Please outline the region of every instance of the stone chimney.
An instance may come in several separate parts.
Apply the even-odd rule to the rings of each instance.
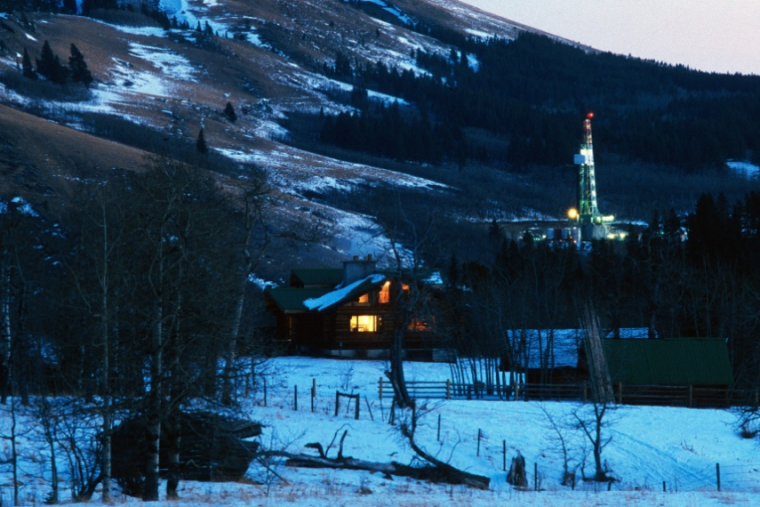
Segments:
[[[376,271],[376,260],[373,260],[372,255],[368,254],[365,258],[361,258],[358,256],[354,256],[352,260],[344,261],[342,286],[346,286],[354,282],[365,278],[375,273]]]

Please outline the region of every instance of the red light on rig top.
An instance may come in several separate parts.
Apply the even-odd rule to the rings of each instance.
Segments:
[[[590,112],[587,114],[587,118],[590,119],[594,117],[594,113],[592,112]]]

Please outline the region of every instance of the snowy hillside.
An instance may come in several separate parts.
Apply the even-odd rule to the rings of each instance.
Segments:
[[[579,480],[575,492],[561,485],[562,457],[546,413],[562,426],[571,412],[584,409],[580,404],[550,402],[440,401],[420,405],[430,411],[421,419],[417,439],[431,454],[459,468],[491,478],[490,491],[477,491],[458,486],[435,485],[399,477],[392,479],[368,472],[294,468],[275,463],[269,471],[254,462],[243,483],[214,484],[186,482],[181,485],[179,505],[217,504],[236,505],[289,505],[312,506],[345,505],[465,505],[484,506],[497,504],[571,506],[587,505],[674,506],[739,504],[752,505],[759,501],[760,475],[756,441],[743,439],[734,431],[735,416],[728,411],[654,407],[622,407],[613,414],[604,434],[612,439],[602,457],[617,480],[608,493],[606,486]],[[343,454],[359,459],[380,462],[415,463],[414,454],[388,420],[389,400],[378,398],[377,383],[387,366],[384,362],[325,360],[294,357],[269,361],[262,370],[267,380],[266,407],[262,384],[243,401],[243,415],[266,425],[261,444],[293,453],[310,453],[305,444],[318,441],[326,448],[338,433],[348,430]],[[22,426],[21,457],[23,506],[39,503],[47,493],[46,448],[29,421]],[[540,491],[516,491],[505,482],[503,444],[508,463],[519,451],[527,461],[530,489],[534,489],[534,465]],[[450,377],[448,364],[406,363],[409,380],[443,380]],[[564,427],[573,468],[589,449],[577,431]],[[335,417],[335,391],[361,394],[360,420],[353,420],[354,408],[343,406]],[[7,405],[1,413],[2,435],[9,435],[10,420]],[[314,414],[310,409],[310,389],[314,380],[317,386]],[[721,466],[721,493],[716,490],[716,464]],[[117,503],[138,503],[136,499],[118,496]],[[593,466],[588,456],[584,472],[590,476]],[[294,411],[294,389],[298,386],[298,411]],[[326,455],[335,456],[336,442]],[[436,440],[440,415],[440,443]],[[3,501],[10,499],[5,488]]]
[[[190,27],[165,30],[158,26],[133,26],[131,17],[123,15],[105,19],[40,15],[34,23],[24,24],[15,14],[3,14],[7,23],[14,23],[3,43],[13,51],[0,59],[0,70],[15,69],[26,47],[33,57],[47,39],[56,54],[63,56],[74,38],[96,79],[88,100],[39,100],[28,97],[23,91],[0,84],[0,101],[19,109],[30,109],[56,122],[86,132],[92,131],[86,121],[94,115],[115,115],[134,124],[151,127],[170,139],[192,144],[201,128],[211,149],[229,158],[230,165],[252,163],[266,170],[279,204],[274,211],[278,225],[315,222],[317,216],[331,232],[328,248],[336,260],[352,254],[381,254],[388,250],[387,240],[379,233],[372,217],[313,201],[315,196],[335,191],[350,192],[357,188],[382,186],[439,190],[447,187],[437,182],[365,164],[343,162],[331,157],[308,152],[280,142],[289,132],[279,124],[292,112],[333,113],[354,109],[334,100],[334,93],[348,93],[353,87],[315,72],[317,66],[332,63],[337,51],[349,44],[357,58],[421,72],[409,52],[418,48],[434,54],[446,54],[448,47],[435,39],[366,15],[341,2],[324,4],[303,2],[290,6],[271,1],[252,4],[211,0],[162,0],[160,6],[174,23]],[[504,35],[512,30],[504,21],[491,17],[483,20],[490,32],[499,27]],[[369,90],[370,100],[406,104],[403,100]],[[228,101],[238,113],[237,122],[228,122],[220,113]],[[202,39],[195,31],[197,26],[216,35]],[[367,32],[383,36],[368,38]],[[399,8],[386,7],[399,15]],[[302,40],[292,38],[296,32]]]

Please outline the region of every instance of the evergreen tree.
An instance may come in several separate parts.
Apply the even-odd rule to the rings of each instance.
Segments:
[[[208,150],[208,148],[205,139],[204,133],[204,129],[202,128],[201,127],[196,143],[196,147],[198,152],[202,154],[207,154]]]
[[[231,103],[227,102],[224,112],[225,116],[232,122],[234,123],[236,121],[237,117],[234,109]]]
[[[459,282],[459,264],[455,253],[452,253],[448,270],[448,283],[450,287],[455,287]]]
[[[501,227],[494,216],[488,229],[488,236],[490,241],[494,247],[498,247],[502,241],[503,235]]]
[[[24,48],[23,61],[23,76],[30,79],[37,79],[37,75],[34,71],[28,52],[26,48]]]
[[[54,54],[47,40],[45,40],[40,59],[36,59],[37,70],[40,74],[53,83],[63,85],[68,78],[69,72],[67,68],[62,65],[57,55]]]
[[[63,0],[63,7],[62,11],[65,13],[70,14],[76,14],[77,12],[77,4],[76,0]]]
[[[71,55],[69,58],[69,65],[71,69],[71,77],[73,81],[83,83],[88,90],[93,80],[92,74],[89,70],[82,54],[72,42],[71,47]]]

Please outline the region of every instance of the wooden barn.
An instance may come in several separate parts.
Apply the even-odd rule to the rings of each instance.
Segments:
[[[294,269],[291,274],[289,287],[267,289],[265,293],[269,310],[277,317],[278,338],[287,343],[289,350],[294,353],[322,355],[337,357],[385,358],[391,343],[397,312],[394,295],[401,292],[388,275],[377,269],[376,262],[371,256],[344,261],[343,269]],[[445,349],[436,342],[433,316],[426,318],[414,318],[410,324],[405,336],[405,350],[407,358],[422,360],[436,360],[447,355]]]

